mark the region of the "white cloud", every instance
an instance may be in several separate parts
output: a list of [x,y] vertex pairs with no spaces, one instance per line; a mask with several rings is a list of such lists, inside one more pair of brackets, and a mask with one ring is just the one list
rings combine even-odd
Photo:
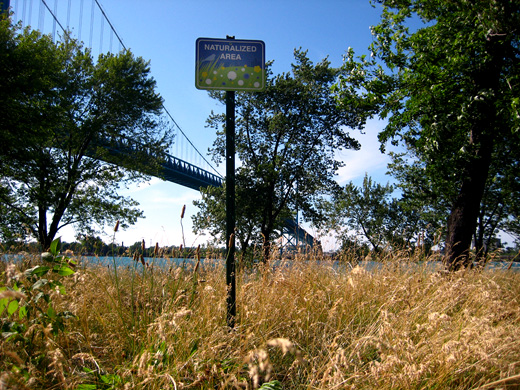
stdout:
[[151,187],[158,185],[165,182],[163,180],[155,177],[153,177],[148,181],[138,183],[134,183],[130,184],[127,188],[122,189],[120,192],[122,195],[127,196],[147,190]]
[[345,166],[339,169],[336,180],[341,186],[351,181],[362,180],[366,173],[373,178],[377,182],[385,182],[389,180],[385,175],[390,158],[379,150],[380,144],[376,136],[380,132],[384,124],[380,121],[373,120],[368,122],[367,126],[363,134],[356,135],[351,133],[361,144],[360,150],[345,150],[337,152],[336,157],[345,163]]

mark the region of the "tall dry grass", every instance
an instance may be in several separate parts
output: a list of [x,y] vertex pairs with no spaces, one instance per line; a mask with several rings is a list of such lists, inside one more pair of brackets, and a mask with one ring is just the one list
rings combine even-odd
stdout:
[[226,328],[225,274],[222,266],[151,268],[115,267],[83,266],[66,283],[67,295],[55,294],[54,299],[60,310],[71,310],[77,317],[68,321],[65,332],[48,340],[47,371],[61,374],[48,377],[45,370],[33,368],[28,379],[9,371],[8,361],[23,360],[23,351],[2,340],[1,387],[35,388],[214,389],[254,389],[267,382],[284,389],[437,389],[520,388],[520,274],[509,271],[469,271],[448,275],[432,272],[431,268],[413,264],[396,254],[378,269],[367,271],[361,267],[340,269],[315,258],[299,258],[289,266],[241,271],[237,277],[237,318],[234,330]]

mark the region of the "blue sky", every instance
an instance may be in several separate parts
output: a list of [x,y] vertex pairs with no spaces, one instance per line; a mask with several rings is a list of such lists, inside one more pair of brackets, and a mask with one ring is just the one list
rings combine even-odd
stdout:
[[[265,42],[267,60],[275,60],[272,68],[275,74],[289,71],[295,47],[307,50],[310,60],[317,62],[328,56],[333,66],[341,66],[343,55],[350,46],[359,54],[366,53],[372,38],[369,26],[379,23],[380,7],[373,8],[368,0],[266,0],[262,1],[156,0],[98,0],[127,48],[135,54],[151,62],[152,75],[157,81],[158,91],[165,100],[165,106],[182,129],[201,153],[205,154],[215,138],[215,131],[204,126],[210,111],[224,112],[225,107],[210,99],[206,91],[195,89],[195,42],[198,37],[221,38],[232,35],[239,39],[261,40]],[[137,200],[146,217],[131,228],[117,233],[116,242],[128,245],[145,238],[146,244],[178,245],[183,242],[183,228],[185,245],[197,245],[206,242],[207,237],[195,236],[192,232],[190,216],[197,211],[192,201],[201,197],[197,191],[153,178],[150,182],[125,190],[124,194]],[[347,165],[339,171],[338,182],[344,184],[351,180],[360,184],[366,172],[379,182],[386,183],[390,178],[384,176],[388,157],[380,153],[376,136],[385,124],[378,121],[370,121],[363,135],[353,129],[350,133],[362,143],[361,151],[342,151],[339,156]],[[87,46],[91,43],[93,54],[108,50],[112,39],[112,51],[118,51],[116,37],[111,38],[107,23],[101,30],[99,11],[95,10],[93,34],[90,34],[90,20],[93,0],[45,0],[51,9],[56,9],[62,24],[69,20],[76,36],[80,35]],[[44,25],[44,31],[52,31],[52,20],[48,12],[43,19],[40,15],[41,0],[11,0],[11,5],[19,16],[24,15],[25,24]],[[188,161],[192,160],[193,154],[180,153],[187,142],[179,141],[177,145],[172,145],[173,154]],[[64,241],[74,240],[74,232],[69,230],[62,233]],[[183,205],[186,205],[186,215],[181,225],[180,216]],[[81,3],[83,7],[82,29],[79,31]],[[102,239],[111,240],[111,228]],[[70,15],[67,9],[71,3]],[[218,170],[224,173],[224,166]]]

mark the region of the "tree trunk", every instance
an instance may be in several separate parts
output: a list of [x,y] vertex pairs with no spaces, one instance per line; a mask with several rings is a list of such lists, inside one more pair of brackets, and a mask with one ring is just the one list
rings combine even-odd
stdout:
[[271,247],[270,234],[271,233],[266,230],[262,230],[263,242],[262,249],[263,253],[263,257],[262,260],[264,264],[268,264],[268,262],[270,257]]
[[477,150],[475,159],[468,163],[460,191],[455,201],[448,219],[448,227],[446,243],[447,251],[444,261],[448,270],[455,271],[463,267],[469,267],[471,264],[469,253],[472,238],[475,232],[478,217],[480,209],[480,205],[483,195],[491,161],[492,147],[492,142],[491,137],[481,137],[480,145]]
[[[493,98],[480,103],[475,110],[475,120],[470,132],[470,146],[473,150],[472,157],[467,161],[464,169],[461,187],[452,207],[448,220],[446,244],[446,254],[444,258],[445,265],[448,270],[454,271],[471,266],[472,262],[469,255],[472,238],[476,230],[482,200],[491,163],[495,137],[494,133],[497,115],[495,110]],[[488,85],[489,77],[485,83],[478,85],[496,90]]]
[[502,68],[504,63],[505,46],[499,33],[487,36],[486,48],[485,52],[489,58],[473,73],[475,99],[471,113],[473,121],[470,132],[470,145],[473,149],[473,158],[467,161],[464,169],[461,187],[453,205],[448,221],[447,238],[446,243],[447,251],[443,261],[448,270],[455,271],[463,267],[469,267],[471,263],[469,252],[471,244],[471,239],[475,231],[481,204],[490,167],[496,134],[502,128],[498,122],[498,114],[496,110],[496,102],[499,93]]
[[38,239],[42,248],[40,248],[44,251],[49,250],[51,241],[49,239],[47,228],[47,221],[46,208],[42,206],[39,206],[38,232]]

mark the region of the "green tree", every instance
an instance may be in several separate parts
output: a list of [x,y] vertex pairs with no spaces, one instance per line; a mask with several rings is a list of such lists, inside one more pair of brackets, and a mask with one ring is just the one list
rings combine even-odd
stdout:
[[95,255],[102,256],[104,255],[103,250],[106,246],[105,242],[98,236],[93,236],[81,235],[78,239],[80,245],[79,247],[82,254]]
[[[240,171],[235,177],[236,189],[235,193],[236,221],[235,238],[237,239],[242,258],[255,255],[251,251],[254,247],[262,245],[260,230],[257,223],[261,219],[260,210],[255,205],[255,193],[251,191],[250,178],[245,176]],[[226,191],[224,182],[224,187],[207,187],[202,190],[202,200],[193,202],[199,209],[198,213],[192,217],[194,229],[195,233],[206,231],[214,238],[216,242],[224,242],[226,239],[226,218],[225,201]]]
[[[292,73],[284,73],[274,77],[269,74],[265,91],[254,93],[236,93],[236,149],[240,162],[237,172],[237,192],[241,206],[237,208],[237,214],[244,213],[258,229],[261,236],[264,262],[269,256],[275,231],[281,230],[285,220],[293,215],[291,210],[300,209],[309,221],[320,216],[315,204],[317,197],[335,186],[334,174],[341,165],[335,158],[335,152],[340,148],[359,148],[358,142],[349,135],[345,128],[361,127],[363,122],[354,110],[344,113],[338,107],[330,86],[337,80],[338,70],[330,67],[330,62],[326,59],[314,65],[304,51],[296,50]],[[212,115],[209,119],[209,124],[218,130],[218,136],[212,151],[218,163],[225,154],[225,139],[222,127],[225,123],[225,115]],[[210,224],[222,223],[220,211],[225,206],[219,201],[208,210],[212,215]],[[212,95],[224,102],[224,94]]]
[[[0,104],[2,111],[0,122],[0,212],[0,233],[5,240],[14,234],[24,239],[28,234],[37,239],[44,249],[48,248],[59,230],[71,224],[84,234],[93,235],[96,226],[113,225],[119,219],[123,228],[134,222],[143,213],[135,208],[136,202],[117,193],[120,185],[146,178],[142,172],[157,172],[157,161],[150,163],[149,151],[164,151],[170,136],[160,124],[162,100],[155,90],[155,82],[150,75],[149,64],[141,58],[135,58],[128,50],[117,54],[100,55],[95,63],[90,51],[66,35],[62,41],[55,44],[49,37],[27,29],[22,32],[7,19],[0,21]],[[136,149],[132,155],[111,153],[107,146],[128,138],[147,145],[147,149]]]
[[393,188],[390,184],[384,185],[373,183],[371,178],[365,175],[362,186],[358,187],[351,182],[343,187],[336,190],[333,195],[331,201],[325,201],[321,206],[328,214],[324,225],[327,229],[336,231],[340,240],[345,243],[356,242],[364,240],[370,244],[375,253],[379,253],[386,242],[387,235],[385,229],[388,220],[389,210]]
[[[405,146],[410,157],[422,165],[424,176],[430,181],[431,187],[444,194],[450,205],[447,227],[445,265],[452,270],[471,265],[469,250],[475,232],[484,194],[495,172],[491,167],[494,163],[515,161],[501,171],[503,183],[513,183],[519,176],[519,158],[517,145],[520,141],[520,83],[519,48],[520,3],[507,0],[471,0],[447,1],[425,0],[381,0],[384,7],[380,25],[373,27],[374,41],[370,48],[374,58],[362,57],[356,61],[352,49],[345,58],[344,75],[339,87],[343,94],[342,103],[348,107],[352,104],[364,108],[368,115],[376,115],[389,120],[386,128],[378,135],[383,147],[388,141]],[[410,27],[421,22],[420,28],[411,32]]]
[[[425,174],[426,170],[425,163],[416,159],[410,159],[406,153],[397,153],[389,152],[392,162],[388,165],[389,173],[397,179],[396,187],[400,190],[401,194],[400,203],[411,212],[419,214],[420,218],[429,228],[431,235],[440,230],[445,226],[450,210],[452,200],[455,192],[453,186],[449,181],[450,177],[443,177],[442,175],[435,177]],[[433,240],[433,235],[427,238]]]
[[[397,186],[402,191],[402,197],[399,202],[408,209],[414,211],[429,228],[430,237],[426,237],[427,240],[433,238],[432,234],[438,231],[445,224],[450,213],[450,206],[456,196],[456,189],[449,181],[450,177],[439,176],[435,177],[425,175],[426,167],[423,161],[407,159],[405,154],[390,153],[393,162],[389,166],[390,173],[399,180]],[[486,256],[499,231],[505,231],[515,236],[514,223],[520,204],[515,200],[520,198],[519,184],[515,181],[511,181],[511,175],[502,173],[504,169],[510,169],[515,166],[511,161],[495,159],[491,166],[487,184],[481,202],[473,239],[477,260]],[[503,157],[511,159],[513,154]]]
[[506,232],[517,238],[520,237],[518,226],[518,218],[520,214],[520,183],[518,179],[519,152],[510,152],[513,147],[519,149],[520,145],[512,145],[507,147],[509,153],[502,153],[502,158],[494,158],[492,162],[485,191],[482,200],[477,222],[477,227],[474,237],[475,247],[477,254],[477,258],[485,257],[490,249],[493,249],[493,244],[499,231]]
[[[386,242],[386,237],[385,228],[388,218],[389,204],[393,188],[390,184],[382,185],[372,182],[371,178],[365,175],[362,187],[357,187],[351,182],[334,194],[330,216],[330,223],[339,230],[344,241],[349,241],[354,234],[354,241],[357,236],[362,235],[370,244],[375,252],[379,253]],[[346,230],[342,230],[341,227],[346,227]]]
[[404,196],[399,199],[394,196],[394,186],[389,184],[383,185],[374,182],[369,176],[365,175],[362,186],[358,187],[351,182],[334,193],[330,201],[324,201],[322,206],[328,216],[323,227],[331,231],[335,231],[344,248],[351,248],[353,243],[368,242],[375,253],[381,253],[383,249],[400,249],[404,248],[412,250],[418,245],[423,250],[428,251],[433,243],[436,226],[428,221],[427,210],[421,205],[411,202]]

